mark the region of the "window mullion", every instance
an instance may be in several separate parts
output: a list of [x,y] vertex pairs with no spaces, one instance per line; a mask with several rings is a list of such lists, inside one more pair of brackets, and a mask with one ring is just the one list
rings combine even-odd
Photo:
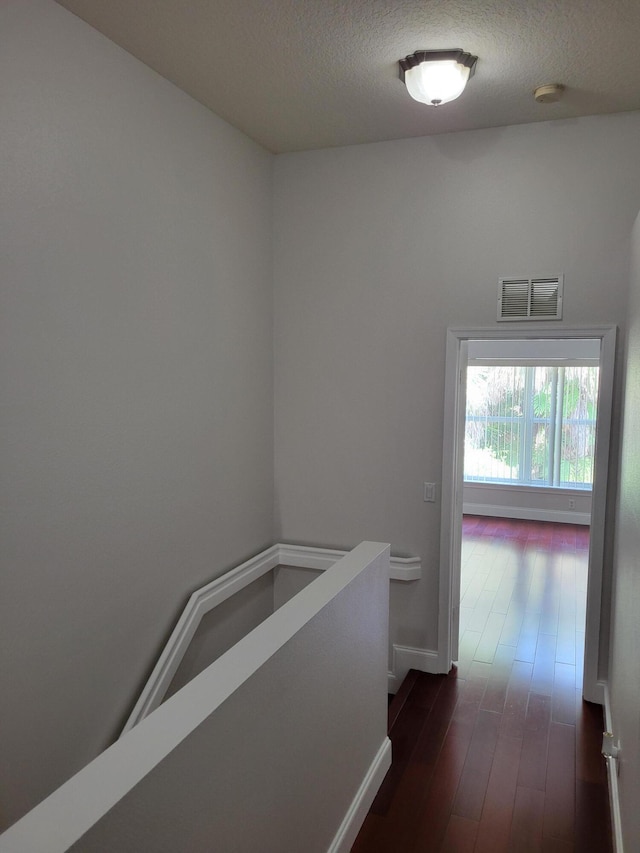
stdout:
[[552,379],[551,402],[549,424],[549,432],[547,440],[549,459],[547,478],[547,484],[553,486],[558,485],[558,481],[556,473],[556,461],[559,465],[559,448],[556,447],[557,425],[556,419],[559,406],[558,393],[558,368],[552,368]]
[[563,409],[564,405],[565,368],[558,368],[557,399],[557,403],[554,421],[554,458],[553,485],[560,486],[561,468],[562,444]]
[[521,431],[521,449],[522,469],[519,473],[519,481],[525,483],[531,483],[532,450],[533,434],[533,381],[535,368],[531,367],[525,367],[524,419],[523,428]]

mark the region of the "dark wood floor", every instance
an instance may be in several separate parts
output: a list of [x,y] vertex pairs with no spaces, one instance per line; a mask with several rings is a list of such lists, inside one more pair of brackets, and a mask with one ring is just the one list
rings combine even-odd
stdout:
[[352,853],[407,853],[425,851],[544,853],[606,853],[612,849],[605,764],[600,754],[603,725],[601,707],[581,701],[581,690],[588,541],[588,527],[465,517],[462,568],[460,661],[448,675],[437,676],[411,671],[390,706],[389,728],[394,761],[352,849]]

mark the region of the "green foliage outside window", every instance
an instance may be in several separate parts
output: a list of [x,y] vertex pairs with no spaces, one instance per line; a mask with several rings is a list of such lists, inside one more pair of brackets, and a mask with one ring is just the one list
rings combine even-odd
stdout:
[[550,367],[546,366],[473,366],[468,367],[465,455],[465,479],[586,488],[592,484],[599,369],[593,366]]

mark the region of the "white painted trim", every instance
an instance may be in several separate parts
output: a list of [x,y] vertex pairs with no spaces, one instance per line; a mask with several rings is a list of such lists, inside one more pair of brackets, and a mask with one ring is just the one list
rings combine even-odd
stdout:
[[[281,544],[275,547],[279,547],[279,564],[321,570],[325,570],[331,567],[337,560],[342,558],[348,552],[339,550],[297,545]],[[411,581],[421,579],[421,557],[392,557],[390,559],[390,580]]]
[[463,506],[463,513],[473,515],[510,518],[565,523],[569,524],[590,525],[590,513],[512,506],[465,502]]
[[203,616],[218,605],[278,565],[279,546],[276,545],[264,551],[192,593],[183,611],[121,733],[120,738],[160,705],[181,662]]
[[603,712],[606,731],[612,733],[614,732],[614,725],[612,715],[608,682],[602,682],[603,694]]
[[404,558],[391,556],[390,561],[390,580],[395,580],[405,582],[419,580],[422,575],[421,557],[408,557]]
[[592,684],[588,697],[583,692],[583,698],[587,701],[603,706],[605,701],[605,688],[606,682],[598,679],[593,686]]
[[290,566],[320,570],[325,570],[331,567],[345,552],[333,549],[296,545],[282,544],[278,546],[279,550],[278,557],[280,565]]
[[[120,738],[160,705],[182,660],[203,616],[231,596],[279,565],[326,570],[350,552],[339,550],[279,543],[269,548],[192,593],[183,611],[139,697],[121,733]],[[418,580],[421,576],[421,561],[419,557],[391,557],[390,580],[405,581]]]
[[379,788],[391,766],[392,758],[392,746],[389,738],[385,737],[357,792],[327,853],[349,853]]
[[103,752],[0,836],[0,853],[64,853],[87,832],[237,690],[276,654],[324,608],[345,589],[373,565],[389,559],[389,546],[382,543],[362,542],[341,561],[339,571],[326,575],[310,585],[254,629],[139,724],[135,729]]
[[613,326],[601,332],[600,378],[594,461],[594,475],[590,537],[585,635],[585,657],[583,687],[583,696],[587,701],[602,702],[602,690],[599,684],[601,678],[607,674],[599,672],[601,614],[605,540],[606,506],[609,465],[609,453],[613,397],[617,328]]
[[[618,780],[618,774],[619,770],[618,759],[612,756],[605,756],[607,772],[612,830],[613,853],[624,853],[621,813]],[[603,688],[604,704],[604,718],[606,731],[615,734],[615,728],[612,716],[608,682],[601,682]]]
[[388,692],[393,693],[397,691],[411,669],[413,669],[432,674],[443,674],[449,671],[450,667],[440,657],[436,651],[393,644],[393,660],[392,669],[388,674]]
[[441,502],[440,560],[438,616],[438,650],[440,657],[450,665],[458,656],[461,542],[462,533],[463,467],[466,396],[466,368],[468,353],[468,339],[448,328],[446,340],[443,453]]
[[457,606],[453,589],[460,570],[456,541],[461,519],[461,504],[458,499],[462,470],[458,463],[460,455],[460,409],[465,399],[461,380],[466,361],[466,349],[469,340],[588,338],[597,338],[601,341],[600,376],[589,555],[583,696],[589,701],[601,702],[599,662],[605,520],[614,371],[617,328],[613,326],[581,327],[504,327],[498,328],[451,328],[447,330],[444,417],[441,538],[440,551],[438,643],[439,656],[452,662],[455,645],[452,627],[457,625]]

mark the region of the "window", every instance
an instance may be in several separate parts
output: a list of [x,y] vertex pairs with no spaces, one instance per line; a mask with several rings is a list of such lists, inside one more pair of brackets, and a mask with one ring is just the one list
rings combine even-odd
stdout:
[[598,366],[552,366],[538,365],[469,365],[467,372],[467,400],[464,469],[465,481],[477,482],[508,483],[538,486],[591,489],[593,472],[599,370]]

